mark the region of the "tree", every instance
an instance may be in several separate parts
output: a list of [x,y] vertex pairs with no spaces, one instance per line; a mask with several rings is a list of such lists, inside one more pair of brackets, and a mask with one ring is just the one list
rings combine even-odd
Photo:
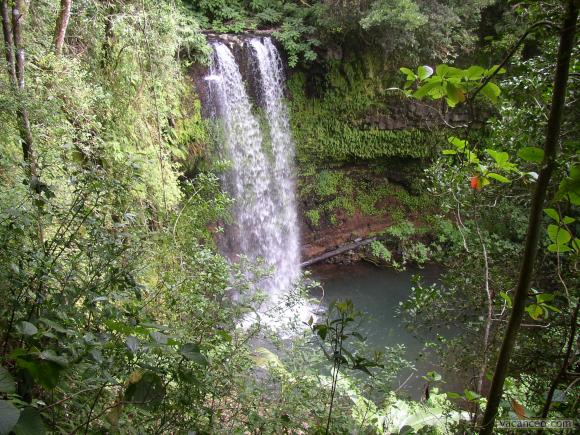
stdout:
[[534,194],[530,213],[523,260],[521,267],[511,315],[501,348],[494,374],[480,433],[484,435],[493,433],[493,426],[501,399],[511,353],[514,347],[524,312],[526,299],[530,288],[538,246],[542,211],[548,187],[558,153],[559,136],[568,79],[571,53],[574,45],[579,4],[579,0],[568,0],[565,16],[561,30],[556,70],[554,80],[551,108],[547,128],[542,166]]
[[60,6],[60,10],[56,25],[55,31],[54,42],[54,47],[56,55],[60,56],[62,52],[65,37],[70,17],[71,11],[72,0],[61,0]]
[[17,115],[22,145],[23,156],[28,166],[31,179],[37,178],[36,163],[33,154],[33,139],[30,124],[28,111],[24,105],[22,100],[25,84],[25,53],[22,40],[23,9],[24,5],[22,0],[16,0],[13,5],[11,16],[10,14],[7,0],[2,0],[0,6],[2,18],[3,35],[4,39],[9,78],[14,91],[17,97],[16,101],[17,107]]

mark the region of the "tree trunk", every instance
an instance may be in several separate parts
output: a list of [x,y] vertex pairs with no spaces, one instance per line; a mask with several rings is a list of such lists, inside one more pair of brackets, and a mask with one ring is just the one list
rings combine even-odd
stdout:
[[7,64],[7,70],[11,84],[15,89],[17,88],[16,67],[12,29],[10,18],[10,13],[7,0],[1,0],[0,9],[2,20],[3,35],[5,47],[5,53]]
[[20,135],[22,143],[22,150],[24,159],[27,164],[32,188],[38,185],[36,166],[32,153],[33,149],[33,141],[28,112],[23,103],[23,93],[25,84],[24,77],[25,54],[22,42],[22,25],[23,17],[21,12],[24,6],[23,0],[15,0],[10,14],[7,0],[2,0],[0,4],[0,8],[2,19],[3,33],[6,55],[8,75],[17,97],[17,109],[16,109]]
[[481,428],[480,435],[492,434],[495,420],[502,394],[510,357],[524,313],[525,305],[531,282],[537,250],[544,201],[557,156],[562,114],[564,107],[569,70],[571,52],[574,45],[578,12],[579,0],[568,0],[563,24],[560,34],[560,41],[553,87],[553,95],[544,148],[544,158],[532,202],[527,232],[524,255],[514,299],[512,312],[500,351]]
[[[22,25],[23,17],[22,13],[24,6],[23,0],[15,0],[12,11],[12,22],[13,40],[15,52],[15,64],[17,83],[17,91],[20,95],[20,99],[24,97],[23,93],[25,85],[25,53],[22,41]],[[19,117],[20,131],[24,159],[28,164],[31,177],[37,177],[35,161],[33,157],[33,141],[27,109],[21,104],[19,108],[18,119]]]
[[54,45],[55,53],[58,57],[62,54],[62,50],[64,45],[64,41],[68,24],[70,18],[71,10],[72,0],[61,0],[60,6],[60,10],[56,25],[54,39]]

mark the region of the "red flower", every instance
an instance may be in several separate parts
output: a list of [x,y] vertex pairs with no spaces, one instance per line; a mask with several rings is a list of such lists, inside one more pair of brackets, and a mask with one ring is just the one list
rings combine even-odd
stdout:
[[479,190],[481,189],[481,186],[480,181],[478,176],[472,176],[470,180],[470,186],[472,189]]

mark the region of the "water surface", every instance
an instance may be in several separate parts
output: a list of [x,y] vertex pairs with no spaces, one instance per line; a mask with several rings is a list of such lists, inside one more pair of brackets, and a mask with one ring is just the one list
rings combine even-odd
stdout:
[[380,350],[400,344],[405,346],[405,358],[415,366],[415,371],[410,367],[399,374],[395,388],[412,375],[402,390],[416,399],[422,395],[425,382],[421,377],[431,370],[440,371],[433,354],[424,348],[424,342],[407,330],[403,321],[397,314],[398,305],[409,296],[412,275],[418,274],[422,276],[426,284],[436,282],[441,270],[435,266],[427,266],[421,269],[410,268],[403,272],[388,268],[380,268],[364,262],[354,264],[348,265],[323,264],[310,267],[313,278],[321,283],[324,290],[315,290],[313,295],[317,297],[323,296],[323,305],[328,306],[332,301],[350,299],[358,310],[365,314],[365,319],[361,325],[359,332],[366,337],[370,347]]

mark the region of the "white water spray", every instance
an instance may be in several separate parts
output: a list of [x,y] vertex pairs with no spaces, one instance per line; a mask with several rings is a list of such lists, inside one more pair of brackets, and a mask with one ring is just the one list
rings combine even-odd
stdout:
[[[256,38],[250,41],[250,52],[257,67],[258,79],[268,127],[269,136],[264,137],[258,119],[252,112],[252,107],[239,68],[231,51],[224,43],[218,42],[213,43],[215,59],[207,77],[218,117],[224,123],[224,150],[233,167],[227,179],[226,187],[235,200],[234,215],[234,230],[229,232],[231,254],[243,255],[254,261],[261,258],[272,268],[272,277],[263,284],[272,300],[276,301],[290,290],[300,274],[299,236],[293,172],[294,146],[290,132],[287,110],[284,103],[282,63],[275,47],[269,39],[262,41]],[[271,144],[271,153],[265,145],[268,139]]]

